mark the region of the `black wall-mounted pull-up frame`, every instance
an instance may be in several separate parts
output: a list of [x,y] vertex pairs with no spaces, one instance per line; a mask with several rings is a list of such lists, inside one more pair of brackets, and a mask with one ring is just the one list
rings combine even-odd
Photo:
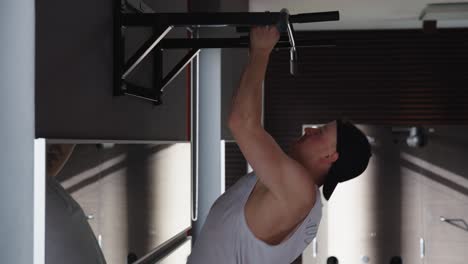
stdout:
[[[297,70],[297,47],[306,47],[329,46],[333,43],[316,41],[312,43],[297,43],[294,37],[293,23],[307,23],[339,20],[339,11],[290,15],[286,8],[279,12],[266,12],[206,13],[202,12],[190,13],[145,13],[122,4],[120,0],[114,0],[116,3],[114,7],[114,96],[129,95],[152,101],[157,105],[161,104],[161,97],[164,90],[167,86],[203,48],[247,48],[249,44],[249,36],[243,36],[236,38],[163,39],[175,27],[185,27],[192,30],[202,27],[236,27],[238,33],[247,33],[252,25],[276,25],[282,35],[275,48],[290,48],[291,74],[295,74]],[[155,52],[156,65],[161,66],[155,69],[155,77],[154,88],[145,88],[131,83],[126,79],[151,52]],[[125,62],[125,31],[126,27],[148,27],[153,29],[153,35]],[[183,57],[165,77],[162,76],[162,60],[161,51],[165,49],[190,49],[187,55]],[[135,13],[130,13],[125,10],[131,10]]]

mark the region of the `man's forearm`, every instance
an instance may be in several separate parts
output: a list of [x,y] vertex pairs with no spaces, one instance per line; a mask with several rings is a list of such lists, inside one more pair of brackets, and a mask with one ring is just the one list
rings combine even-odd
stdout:
[[262,105],[262,84],[264,79],[269,58],[269,53],[263,52],[253,52],[249,57],[248,65],[245,68],[241,78],[240,84],[234,95],[230,117],[230,123],[240,123],[243,125],[250,125],[259,126],[261,125]]

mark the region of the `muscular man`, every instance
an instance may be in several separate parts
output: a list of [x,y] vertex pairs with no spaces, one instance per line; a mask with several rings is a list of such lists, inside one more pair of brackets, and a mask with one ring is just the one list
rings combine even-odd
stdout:
[[270,54],[279,39],[279,33],[275,27],[253,27],[250,36],[251,42],[249,60],[234,98],[229,121],[229,127],[242,152],[254,171],[242,178],[219,198],[214,203],[188,260],[189,264],[241,263],[250,264],[289,264],[297,258],[316,235],[321,217],[321,200],[319,187],[323,185],[324,196],[328,200],[338,183],[358,176],[366,169],[371,153],[369,144],[364,134],[351,123],[337,120],[318,128],[307,128],[304,135],[292,144],[288,154],[284,153],[274,140],[261,126],[262,85]]

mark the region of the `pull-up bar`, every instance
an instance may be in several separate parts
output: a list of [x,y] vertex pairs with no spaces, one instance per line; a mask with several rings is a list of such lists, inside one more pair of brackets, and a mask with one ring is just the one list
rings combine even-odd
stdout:
[[[163,13],[141,14],[122,14],[121,18],[123,26],[144,26],[159,25],[163,24],[177,26],[193,26],[193,25],[213,27],[226,26],[240,26],[263,25],[270,25],[277,24],[285,11],[280,12],[225,12],[221,13],[205,12],[183,13]],[[339,11],[332,11],[330,12],[308,13],[293,15],[289,15],[289,23],[304,23],[330,21],[339,20]]]
[[[236,27],[238,33],[248,32],[251,26],[258,25],[277,25],[278,29],[282,35],[275,48],[290,48],[291,72],[294,76],[297,71],[297,54],[296,47],[307,47],[328,46],[333,45],[328,42],[318,41],[303,43],[295,43],[293,23],[307,23],[339,20],[339,11],[290,15],[286,8],[279,12],[202,13],[123,13],[125,6],[120,6],[120,0],[114,0],[116,3],[114,9],[114,96],[129,95],[152,101],[157,105],[161,104],[162,93],[167,86],[203,48],[245,48],[249,46],[249,37],[243,36],[236,38],[208,38],[186,39],[163,39],[174,27],[186,27],[192,30],[202,27]],[[128,82],[127,78],[131,72],[135,70],[142,60],[152,52],[161,53],[162,49],[190,49],[187,55],[163,78],[162,67],[155,69],[155,85],[151,89],[137,86]],[[154,34],[125,62],[125,31],[126,27],[152,27]],[[162,66],[162,57],[160,53],[156,58],[158,64]]]

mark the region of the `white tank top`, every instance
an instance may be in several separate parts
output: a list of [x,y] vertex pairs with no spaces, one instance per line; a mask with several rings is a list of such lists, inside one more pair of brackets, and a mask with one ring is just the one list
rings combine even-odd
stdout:
[[322,215],[322,208],[321,197],[319,189],[317,188],[315,205],[303,221],[289,237],[289,238],[277,245],[270,245],[255,237],[248,227],[245,218],[244,211],[244,207],[257,181],[255,174],[253,172],[246,175],[217,199],[211,208],[200,234],[195,242],[191,255],[188,258],[188,264],[217,264],[221,263],[228,264],[288,264],[294,261],[304,250],[316,235]]

